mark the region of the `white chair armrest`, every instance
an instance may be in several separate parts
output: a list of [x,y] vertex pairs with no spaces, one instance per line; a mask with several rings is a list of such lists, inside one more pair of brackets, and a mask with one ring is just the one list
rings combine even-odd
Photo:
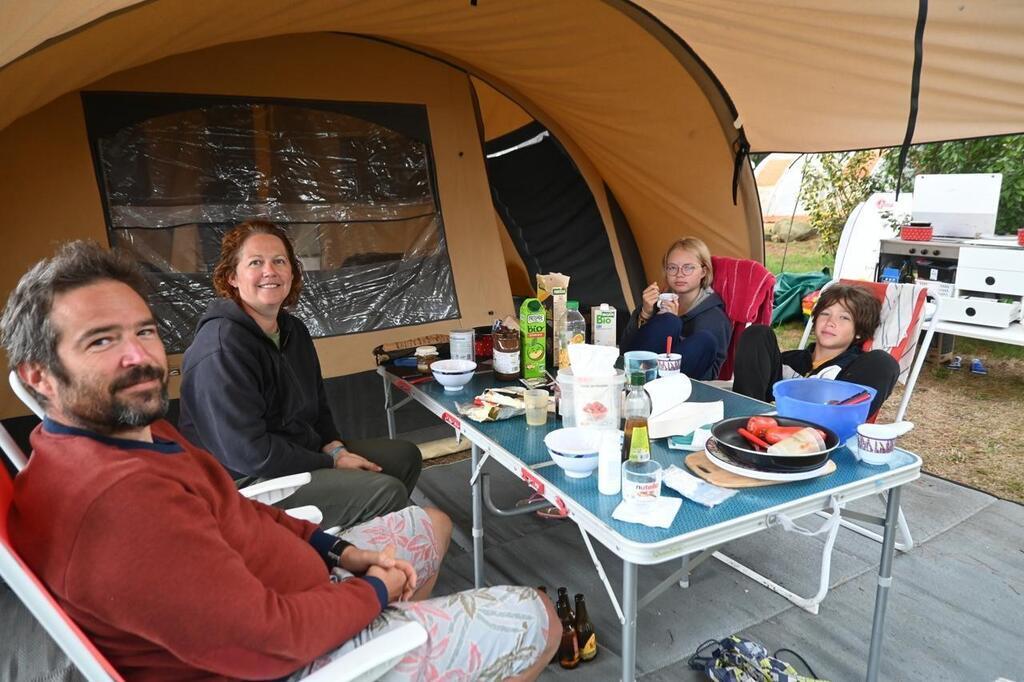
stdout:
[[6,429],[0,423],[0,447],[14,466],[19,473],[27,464],[27,458],[16,442]]
[[41,405],[22,383],[16,372],[11,370],[8,377],[10,386],[16,395],[39,419],[43,419],[45,415]]
[[251,485],[239,490],[240,494],[250,499],[267,504],[273,504],[288,497],[299,488],[312,480],[309,472],[296,474],[277,478]]
[[286,514],[295,518],[319,525],[323,519],[322,511],[313,505],[307,505],[285,510]]
[[304,678],[304,682],[369,682],[377,679],[393,668],[410,651],[426,642],[427,634],[424,628],[418,623],[412,622],[380,635],[333,661],[328,665]]

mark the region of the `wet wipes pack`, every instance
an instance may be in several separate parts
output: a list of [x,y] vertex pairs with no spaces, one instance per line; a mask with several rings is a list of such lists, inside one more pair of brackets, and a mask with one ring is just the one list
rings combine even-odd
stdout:
[[688,499],[710,508],[730,498],[737,493],[737,490],[722,488],[706,482],[675,465],[671,465],[663,471],[663,483]]

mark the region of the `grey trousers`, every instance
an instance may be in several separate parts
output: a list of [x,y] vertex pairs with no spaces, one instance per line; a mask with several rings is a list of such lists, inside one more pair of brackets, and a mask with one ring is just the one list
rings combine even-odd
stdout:
[[319,469],[311,471],[311,482],[274,505],[284,509],[313,504],[323,512],[322,527],[326,529],[335,526],[345,529],[385,514],[405,508],[409,505],[409,497],[417,482],[422,469],[422,456],[415,444],[407,441],[377,438],[361,440],[345,440],[346,447],[349,451],[362,456],[382,467],[382,472],[378,473],[359,470]]

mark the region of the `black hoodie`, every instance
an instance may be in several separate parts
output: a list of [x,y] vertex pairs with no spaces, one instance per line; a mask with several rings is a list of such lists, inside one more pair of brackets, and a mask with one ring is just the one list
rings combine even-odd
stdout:
[[312,340],[304,323],[282,310],[279,315],[280,348],[238,304],[226,298],[211,302],[184,357],[181,396],[180,430],[191,442],[211,452],[237,478],[244,476],[268,478],[333,467],[332,456],[319,451],[324,444],[340,438],[327,402],[320,366]]

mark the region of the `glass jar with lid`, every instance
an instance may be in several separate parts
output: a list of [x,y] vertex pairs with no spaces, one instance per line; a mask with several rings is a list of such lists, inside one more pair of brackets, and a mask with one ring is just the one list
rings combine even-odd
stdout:
[[439,355],[436,346],[430,345],[428,346],[420,346],[416,348],[415,355],[417,362],[417,370],[422,373],[426,373],[430,371],[430,365],[439,359]]

